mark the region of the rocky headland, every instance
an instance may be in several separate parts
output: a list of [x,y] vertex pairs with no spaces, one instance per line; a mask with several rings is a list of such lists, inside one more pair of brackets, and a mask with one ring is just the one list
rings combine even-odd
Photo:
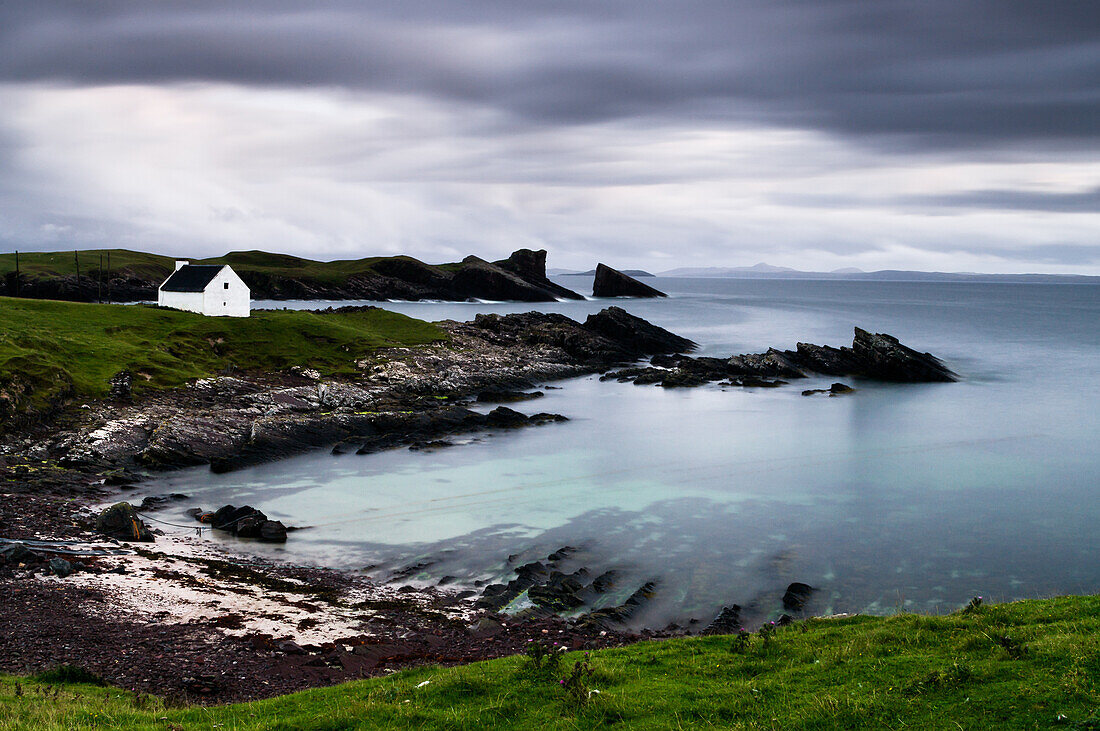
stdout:
[[[408,256],[380,257],[352,261],[321,262],[265,252],[235,252],[222,257],[194,262],[231,265],[250,288],[252,299],[357,300],[432,300],[463,301],[472,299],[531,302],[549,302],[561,299],[585,299],[580,295],[549,280],[546,274],[546,250],[519,249],[505,259],[490,262],[472,255],[455,264],[430,265]],[[85,268],[78,273],[68,252],[65,256],[24,254],[22,271],[16,273],[13,255],[0,255],[0,295],[87,302],[103,301],[126,302],[157,300],[157,289],[174,268],[172,258],[115,250],[115,265],[106,268],[98,251],[84,252]]]

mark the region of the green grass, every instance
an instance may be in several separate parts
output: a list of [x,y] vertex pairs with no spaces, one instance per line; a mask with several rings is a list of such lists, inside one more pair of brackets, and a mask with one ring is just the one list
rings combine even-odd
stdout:
[[278,371],[295,365],[315,368],[326,374],[354,373],[356,361],[380,347],[418,345],[446,338],[445,333],[431,324],[384,310],[326,314],[303,311],[254,312],[250,318],[218,318],[145,306],[84,304],[46,300],[0,298],[0,397],[19,383],[29,391],[19,399],[21,408],[40,408],[68,392],[80,397],[100,397],[108,392],[108,379],[124,368],[135,373],[134,392],[177,386],[189,380],[233,369],[245,371]]
[[[121,249],[79,251],[80,270],[83,277],[100,268],[101,255],[103,260],[103,268],[106,269],[108,251],[110,255],[110,272],[129,272],[136,276],[158,279],[166,278],[174,269],[174,259],[170,257]],[[22,252],[18,255],[20,272],[31,278],[37,277],[76,274],[76,258],[73,251],[60,252]],[[0,254],[0,279],[9,272],[15,272],[15,253]]]
[[[159,729],[172,728],[281,729],[466,728],[573,729],[612,725],[624,728],[767,728],[800,729],[855,728],[1001,729],[1100,728],[1100,596],[1009,603],[947,616],[856,617],[838,620],[815,620],[780,630],[767,645],[756,635],[742,652],[731,652],[730,637],[696,638],[646,643],[591,654],[594,670],[583,689],[600,691],[580,704],[557,681],[580,655],[571,652],[557,673],[536,672],[527,658],[516,657],[453,668],[426,668],[263,701],[220,707],[166,707],[159,701],[118,690],[87,685],[54,685],[35,679],[0,677],[0,729]],[[1004,636],[1021,645],[1020,651],[1005,650]]]

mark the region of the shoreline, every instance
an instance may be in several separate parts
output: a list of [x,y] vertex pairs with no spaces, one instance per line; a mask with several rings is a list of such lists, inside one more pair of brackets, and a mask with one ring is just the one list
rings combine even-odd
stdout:
[[[531,314],[509,333],[469,323],[443,322],[452,339],[449,343],[386,350],[360,364],[362,378],[330,380],[302,368],[287,373],[213,377],[134,400],[123,398],[78,404],[47,422],[4,437],[0,454],[0,536],[8,540],[57,540],[70,550],[109,545],[129,551],[115,556],[76,557],[32,545],[38,557],[0,566],[0,581],[10,598],[0,618],[0,671],[26,673],[66,664],[83,667],[120,686],[191,702],[217,703],[266,697],[425,664],[452,665],[515,654],[530,640],[553,638],[574,650],[609,647],[673,633],[623,631],[601,625],[581,626],[556,616],[513,618],[476,606],[467,592],[382,585],[348,571],[298,567],[178,536],[158,535],[153,543],[117,543],[94,534],[94,505],[120,498],[151,475],[205,463],[222,470],[351,442],[366,452],[481,429],[513,429],[554,420],[556,414],[529,417],[503,406],[486,416],[460,406],[479,392],[529,387],[534,383],[597,372],[645,353],[599,335],[570,320]],[[64,579],[50,574],[48,559],[66,556],[85,565]],[[122,656],[141,663],[137,669],[119,661]]]

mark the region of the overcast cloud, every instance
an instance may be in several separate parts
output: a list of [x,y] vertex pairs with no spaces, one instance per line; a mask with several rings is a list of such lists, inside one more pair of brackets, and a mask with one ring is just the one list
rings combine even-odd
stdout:
[[431,261],[453,260],[471,252],[493,259],[521,246],[549,248],[552,266],[589,268],[596,261],[646,269],[767,262],[810,270],[842,267],[1100,273],[1100,5],[1094,0],[1047,2],[700,0],[670,3],[471,0],[213,2],[197,0],[36,2],[0,4],[0,250],[118,246],[197,256],[253,247],[326,259],[403,252]]

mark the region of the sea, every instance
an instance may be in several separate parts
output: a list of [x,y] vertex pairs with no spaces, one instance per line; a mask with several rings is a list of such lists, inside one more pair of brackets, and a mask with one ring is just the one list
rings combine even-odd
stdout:
[[[446,449],[334,455],[324,450],[223,475],[199,468],[174,473],[147,485],[147,493],[182,492],[191,498],[160,518],[185,521],[182,508],[250,504],[300,530],[279,547],[208,533],[205,538],[292,562],[361,571],[381,581],[469,588],[511,578],[514,566],[572,547],[562,569],[614,574],[613,589],[599,601],[610,606],[652,581],[652,597],[630,621],[636,628],[707,623],[724,606],[738,604],[747,622],[774,619],[783,609],[780,598],[791,581],[814,586],[813,613],[948,612],[981,595],[986,602],[1100,592],[1100,285],[1060,283],[898,282],[657,277],[645,281],[671,295],[662,299],[587,300],[550,303],[371,303],[425,320],[468,320],[482,312],[550,311],[579,319],[612,304],[699,343],[698,355],[719,356],[794,348],[797,342],[850,346],[854,327],[892,334],[911,347],[935,354],[960,376],[959,383],[893,384],[841,378],[856,391],[841,396],[801,395],[838,379],[811,378],[773,389],[720,386],[676,390],[582,377],[538,385],[546,396],[515,407],[564,414],[569,421],[521,430],[469,435]],[[254,307],[320,308],[348,302],[255,302]],[[577,291],[590,291],[591,278],[566,276],[555,280]],[[509,610],[526,607],[523,596]]]

